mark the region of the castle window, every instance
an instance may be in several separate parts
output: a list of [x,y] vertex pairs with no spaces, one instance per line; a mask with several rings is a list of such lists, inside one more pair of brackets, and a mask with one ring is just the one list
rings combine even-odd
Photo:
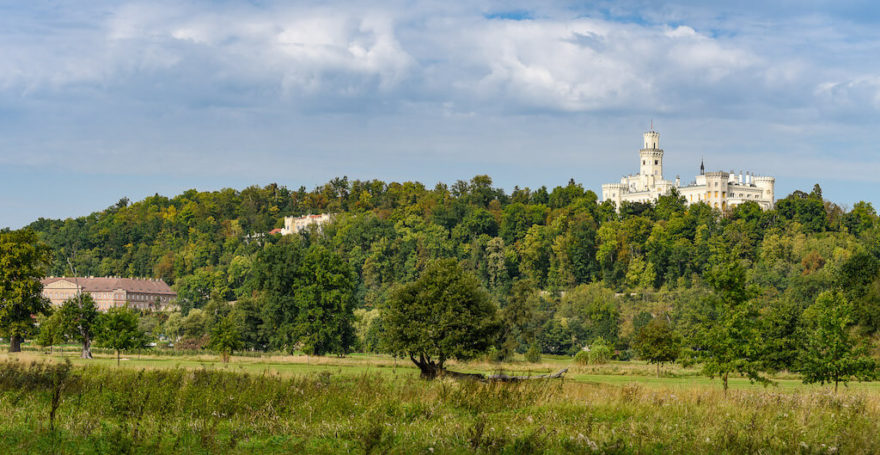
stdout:
[[646,162],[644,159],[642,164],[645,165],[646,163]]
[[654,164],[657,165],[659,164],[658,160],[654,160]]

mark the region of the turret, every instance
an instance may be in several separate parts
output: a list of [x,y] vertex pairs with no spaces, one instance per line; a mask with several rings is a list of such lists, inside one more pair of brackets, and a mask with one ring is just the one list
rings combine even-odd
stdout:
[[647,185],[651,182],[659,181],[663,179],[662,166],[663,150],[659,148],[659,133],[654,131],[649,131],[644,133],[643,147],[640,151],[640,174],[643,185]]
[[762,192],[761,198],[767,200],[770,204],[768,208],[772,209],[775,204],[775,178],[767,176],[753,176],[753,182],[757,188],[761,188]]

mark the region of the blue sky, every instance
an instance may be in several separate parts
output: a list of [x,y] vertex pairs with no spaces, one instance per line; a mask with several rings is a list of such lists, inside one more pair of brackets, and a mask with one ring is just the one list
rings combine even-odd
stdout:
[[0,2],[0,226],[20,227],[40,217],[61,218],[85,215],[128,197],[134,201],[155,193],[172,196],[190,188],[204,190],[272,183],[311,188],[343,174],[351,179],[418,180],[430,186],[487,173],[503,188],[564,185],[570,177],[599,193],[600,185],[636,170],[640,136],[653,120],[666,153],[666,174],[689,182],[704,157],[708,170],[746,170],[776,177],[779,196],[820,183],[827,198],[847,206],[861,199],[879,203],[880,147],[880,7],[864,2],[499,2],[393,1],[375,2],[174,1]]

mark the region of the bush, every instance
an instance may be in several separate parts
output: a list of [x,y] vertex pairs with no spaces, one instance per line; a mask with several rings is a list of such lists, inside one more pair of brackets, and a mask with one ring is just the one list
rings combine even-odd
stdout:
[[603,364],[608,362],[611,358],[613,354],[612,348],[601,338],[597,338],[590,347],[589,354],[589,364]]
[[590,352],[582,350],[576,353],[574,357],[574,363],[581,365],[586,365],[590,363]]
[[209,343],[209,339],[208,335],[204,335],[198,338],[194,337],[185,337],[178,341],[175,345],[175,349],[180,350],[201,350],[205,348]]
[[536,345],[532,345],[525,353],[525,358],[527,362],[533,363],[537,363],[541,361],[541,353],[539,349],[538,349]]

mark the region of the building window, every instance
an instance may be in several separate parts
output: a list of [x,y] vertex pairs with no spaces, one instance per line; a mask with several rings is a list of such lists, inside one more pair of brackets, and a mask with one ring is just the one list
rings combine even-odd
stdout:
[[645,165],[646,163],[646,162],[644,159],[642,164]]
[[654,160],[654,164],[657,165],[659,164],[658,160]]
[[726,197],[726,192],[723,192],[722,190],[722,198]]
[[717,199],[718,195],[718,191],[715,191],[714,194],[714,195]]

